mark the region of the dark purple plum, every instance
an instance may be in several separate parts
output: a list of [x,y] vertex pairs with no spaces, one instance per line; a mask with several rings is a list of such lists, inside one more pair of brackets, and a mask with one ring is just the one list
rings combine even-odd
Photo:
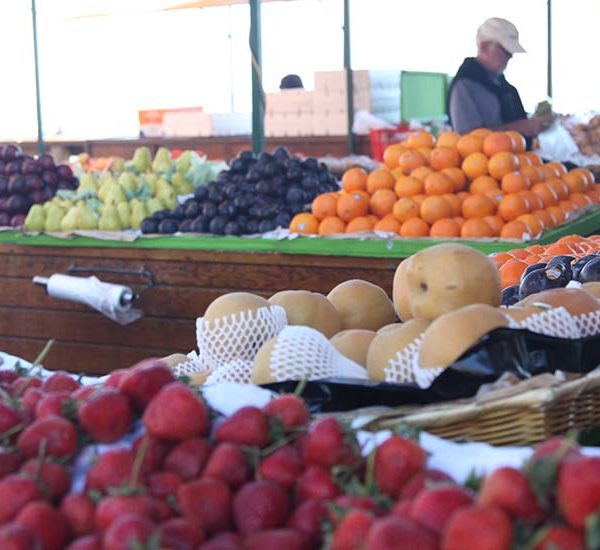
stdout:
[[3,146],[1,151],[1,155],[5,160],[10,161],[14,160],[22,156],[23,152],[21,148],[17,145],[12,144],[8,144]]
[[201,209],[199,204],[195,200],[191,199],[186,201],[185,208],[185,217],[191,220],[195,219],[200,213]]
[[21,214],[26,214],[29,208],[30,204],[29,200],[25,197],[20,195],[13,195],[8,199],[7,206],[8,213],[12,215]]
[[241,235],[242,231],[242,229],[237,221],[229,221],[225,226],[224,231],[225,235],[236,236]]
[[37,175],[26,175],[25,180],[26,186],[28,191],[36,191],[44,189],[44,183],[42,179]]
[[550,268],[557,266],[562,266],[564,269],[563,275],[569,279],[567,280],[572,280],[572,267],[571,269],[572,262],[576,259],[572,256],[564,255],[554,256],[547,264],[547,267]]
[[191,227],[191,231],[195,233],[206,233],[208,230],[209,222],[205,216],[199,214],[192,222]]
[[55,164],[54,160],[52,156],[48,154],[44,154],[39,157],[38,161],[44,171],[54,170],[55,166]]
[[44,183],[45,184],[52,187],[56,189],[58,182],[58,177],[55,172],[54,170],[46,170],[42,172],[41,177]]
[[63,180],[59,180],[57,187],[57,189],[62,190],[71,190],[71,183]]
[[62,164],[56,168],[56,172],[59,179],[64,181],[69,182],[73,179],[73,173],[71,169],[68,165]]
[[543,262],[539,263],[528,266],[523,273],[521,277],[521,280],[530,273],[539,269],[545,268],[547,264]]
[[194,192],[194,197],[198,202],[202,202],[208,199],[208,190],[206,186],[201,185],[196,188]]
[[153,234],[158,232],[158,226],[159,222],[155,219],[150,217],[144,219],[141,223],[140,227],[142,234]]
[[519,287],[519,299],[523,299],[530,295],[546,290],[557,288],[562,288],[566,286],[570,280],[566,275],[566,269],[561,265],[557,265],[552,267],[533,271],[523,278]]
[[44,195],[44,203],[52,198],[53,198],[55,190],[47,186],[42,190],[42,191]]
[[176,233],[179,229],[179,222],[176,220],[171,218],[167,218],[163,220],[158,224],[158,233],[163,234],[172,234]]
[[597,257],[589,261],[588,261],[581,271],[580,276],[580,281],[583,283],[592,282],[596,282],[600,281],[600,257]]
[[12,217],[10,221],[10,225],[15,228],[24,226],[25,218],[26,218],[25,214],[17,214]]
[[0,198],[0,213],[4,213],[8,212],[8,198],[2,197],[4,198]]
[[217,235],[225,235],[225,227],[228,220],[223,216],[216,215],[218,216],[213,217],[209,225],[209,233]]
[[258,232],[261,233],[266,233],[270,231],[272,231],[276,228],[275,225],[274,221],[269,219],[263,219],[259,224],[258,228]]
[[36,160],[32,159],[25,159],[22,164],[21,170],[24,175],[37,175],[42,172],[42,168],[40,164]]
[[19,174],[14,174],[16,175],[11,176],[8,183],[8,189],[10,194],[18,194],[23,195],[27,194],[28,190],[26,181],[25,177]]
[[0,176],[0,197],[7,197],[9,193],[8,186],[8,181],[9,181],[8,177],[4,176]]
[[15,174],[19,174],[21,170],[21,162],[16,160],[15,161],[11,161],[7,163],[5,167],[5,171],[6,175],[10,176]]
[[10,225],[10,219],[11,219],[10,215],[6,212],[0,212],[0,226],[5,227]]
[[183,233],[191,232],[191,228],[192,220],[190,219],[186,219],[182,221],[181,221],[179,225],[179,231]]
[[502,306],[511,306],[519,301],[519,292],[520,288],[519,285],[513,285],[506,288],[502,291]]
[[587,263],[599,257],[598,255],[594,254],[585,256],[576,261],[572,266],[573,280],[580,281],[581,272]]
[[31,191],[28,195],[28,196],[30,200],[33,204],[43,204],[47,199],[44,190],[39,189],[41,190],[37,190]]
[[2,160],[0,160],[0,175],[4,175],[5,173],[6,163]]

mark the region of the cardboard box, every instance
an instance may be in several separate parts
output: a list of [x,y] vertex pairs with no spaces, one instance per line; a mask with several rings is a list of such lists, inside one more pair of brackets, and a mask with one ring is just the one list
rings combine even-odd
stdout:
[[204,112],[202,107],[191,107],[187,108],[160,109],[139,111],[138,116],[140,127],[140,134],[149,137],[202,136],[210,135],[210,115]]

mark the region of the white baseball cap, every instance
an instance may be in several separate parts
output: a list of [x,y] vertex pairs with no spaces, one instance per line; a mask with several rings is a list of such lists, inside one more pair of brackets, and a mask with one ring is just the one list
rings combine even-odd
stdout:
[[489,18],[478,28],[477,35],[477,44],[479,46],[483,42],[489,41],[498,43],[507,51],[512,54],[517,53],[522,53],[526,51],[519,42],[519,34],[516,26],[507,20],[500,18]]

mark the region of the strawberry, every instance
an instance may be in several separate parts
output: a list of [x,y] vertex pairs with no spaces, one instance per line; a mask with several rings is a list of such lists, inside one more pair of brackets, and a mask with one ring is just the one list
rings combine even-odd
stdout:
[[458,510],[473,504],[473,497],[465,488],[458,487],[441,487],[430,489],[426,489],[419,493],[415,499],[412,505],[411,515],[415,521],[424,527],[437,534],[441,534],[450,517]]
[[22,508],[15,520],[15,522],[38,536],[42,543],[43,550],[61,550],[65,547],[69,537],[68,524],[60,512],[47,502],[37,501],[28,503],[24,508]]
[[581,456],[580,449],[575,441],[563,437],[557,436],[549,439],[543,442],[536,447],[530,459],[531,463],[537,461],[543,458],[557,456],[560,452],[565,457],[573,458]]
[[313,498],[320,499],[334,499],[340,492],[340,488],[334,481],[330,472],[326,469],[319,466],[310,466],[299,476],[296,482],[296,494],[299,501]]
[[48,393],[59,392],[70,392],[74,391],[80,387],[80,383],[75,380],[71,375],[63,371],[57,371],[44,381],[43,382],[41,387],[43,391]]
[[65,391],[56,391],[58,392],[47,393],[41,397],[37,403],[35,409],[35,418],[39,419],[51,415],[64,416],[63,411],[63,406],[70,401],[70,393]]
[[177,490],[177,499],[181,510],[184,517],[202,529],[208,534],[226,530],[231,524],[232,493],[228,486],[221,480],[214,478],[203,478],[183,485]]
[[363,509],[355,509],[349,511],[337,526],[333,534],[330,547],[331,550],[362,550],[365,545],[368,533],[374,521],[373,515]]
[[204,540],[204,534],[197,526],[185,519],[179,518],[174,518],[164,522],[159,525],[158,530],[160,543],[160,547],[175,550],[195,550]]
[[14,522],[0,526],[0,547],[4,550],[37,550],[40,546],[39,538],[34,533],[22,526]]
[[163,465],[164,460],[167,455],[173,448],[173,442],[165,439],[161,439],[149,436],[145,434],[135,440],[132,449],[133,453],[137,456],[140,451],[140,446],[144,443],[146,447],[143,457],[141,471],[145,473],[155,472],[161,470]]
[[102,550],[102,539],[99,535],[95,534],[93,535],[87,535],[73,540],[66,550]]
[[233,490],[249,480],[251,473],[247,458],[238,446],[231,443],[219,443],[210,456],[203,472],[203,476],[216,477],[227,483]]
[[308,499],[296,506],[288,522],[288,526],[293,528],[307,535],[313,546],[320,547],[322,533],[321,524],[327,517],[328,512],[325,501],[321,499]]
[[542,538],[533,548],[533,550],[585,550],[586,545],[583,532],[569,527],[554,525],[547,529]]
[[263,409],[266,414],[270,417],[278,419],[286,430],[290,430],[296,428],[308,425],[310,417],[306,404],[300,397],[292,394],[282,395],[270,401]]
[[12,384],[13,382],[19,378],[19,374],[14,370],[10,369],[0,369],[0,383]]
[[397,436],[393,436],[386,440],[376,451],[374,473],[375,480],[381,492],[393,498],[397,498],[406,482],[412,477],[423,470],[426,458],[426,454],[416,442]]
[[125,513],[115,520],[103,535],[102,540],[103,548],[113,550],[129,550],[132,548],[145,548],[153,535],[155,527],[153,523],[145,516],[132,513]]
[[283,526],[288,517],[290,510],[290,499],[288,493],[279,485],[273,482],[265,480],[246,483],[233,498],[233,511],[234,521],[238,531],[244,536],[261,530]]
[[150,494],[158,498],[165,499],[171,495],[175,496],[179,487],[184,483],[180,476],[172,472],[154,472],[149,475],[147,483]]
[[238,533],[224,532],[225,533],[220,533],[207,542],[199,546],[198,550],[246,550],[243,538]]
[[479,550],[510,550],[512,546],[514,533],[510,518],[502,509],[494,506],[484,506],[478,505],[459,510],[450,519],[442,536],[441,550],[466,550],[472,548]]
[[30,387],[24,391],[21,401],[22,406],[25,412],[31,417],[35,417],[35,412],[37,405],[42,398],[46,395],[40,388]]
[[286,528],[281,529],[272,529],[260,531],[252,534],[247,537],[245,541],[245,548],[248,550],[280,550],[284,548],[287,550],[309,550],[308,542],[303,534],[292,529]]
[[345,445],[344,441],[345,435],[341,425],[338,420],[332,417],[327,417],[319,420],[312,424],[302,443],[302,456],[303,460],[306,465],[314,465],[329,468],[337,464],[341,464],[343,460]]
[[180,478],[186,481],[198,477],[202,471],[209,457],[211,450],[211,444],[207,439],[199,438],[190,438],[180,443],[171,450],[167,455],[164,461],[164,469],[178,474]]
[[22,455],[18,450],[12,449],[11,450],[0,447],[0,480],[6,476],[16,472],[23,459]]
[[41,465],[39,459],[30,459],[20,468],[20,473],[39,483],[40,490],[45,497],[52,501],[58,500],[69,491],[71,484],[71,478],[66,469],[58,464],[50,462],[46,460],[41,461]]
[[33,457],[38,456],[42,443],[45,442],[45,452],[47,456],[65,457],[73,454],[77,448],[77,434],[73,425],[68,421],[62,417],[55,415],[52,415],[36,420],[25,429],[19,436],[17,440],[17,447],[21,450],[28,456]]
[[574,527],[581,528],[585,527],[586,518],[600,510],[600,457],[581,457],[564,461],[559,470],[557,488],[557,501],[558,507],[569,524]]
[[408,499],[412,500],[416,495],[424,489],[439,485],[455,484],[452,478],[443,472],[433,469],[425,469],[415,475],[406,482],[402,488],[399,495],[399,499]]
[[5,523],[14,519],[22,508],[27,504],[42,497],[37,486],[34,481],[19,474],[15,474],[4,477],[0,482],[0,525]]
[[21,414],[16,410],[4,403],[0,402],[0,436],[6,432],[14,428],[23,422],[23,418]]
[[86,485],[87,489],[92,490],[105,491],[110,488],[116,488],[121,486],[128,482],[132,474],[132,470],[135,458],[134,452],[126,449],[114,449],[101,454],[89,470],[87,474]]
[[123,495],[121,496],[109,496],[102,499],[97,506],[95,512],[95,526],[101,531],[105,531],[116,520],[124,514],[131,513],[151,519],[156,519],[156,509],[154,501],[151,497],[144,495]]
[[287,489],[292,489],[303,468],[303,464],[299,452],[291,445],[287,445],[278,449],[262,460],[259,469],[261,477],[268,480],[275,481]]
[[413,516],[412,509],[413,501],[405,499],[403,500],[398,500],[391,510],[390,509],[390,514],[394,516],[403,518],[413,520]]
[[71,396],[79,405],[83,403],[93,394],[99,389],[94,386],[82,386],[70,394]]
[[209,420],[207,408],[201,399],[191,389],[180,383],[171,383],[163,387],[147,406],[142,419],[144,425],[151,436],[168,439],[184,440],[193,437],[206,435],[209,428]]
[[91,534],[96,530],[95,519],[95,512],[96,506],[86,493],[72,493],[65,496],[62,500],[60,506],[60,510],[66,520],[72,534],[76,536],[82,536]]
[[531,523],[536,523],[543,517],[544,513],[532,489],[526,476],[519,470],[509,467],[502,467],[495,470],[486,477],[480,490],[478,500],[483,505],[494,505],[499,507],[515,518],[519,518]]
[[217,427],[215,434],[216,440],[220,442],[229,442],[241,445],[264,447],[268,445],[270,440],[268,421],[267,416],[259,409],[255,407],[250,406],[243,407],[227,418]]
[[144,360],[130,368],[122,376],[118,382],[118,389],[126,395],[132,402],[138,411],[144,411],[147,406],[164,387],[176,381],[172,372],[162,360],[153,358]]
[[378,516],[382,514],[382,511],[374,498],[367,496],[361,496],[342,494],[334,499],[335,506],[329,509],[329,518],[331,522],[335,524],[339,522],[347,512],[353,509],[358,509],[366,511],[374,516]]
[[117,390],[108,388],[96,391],[79,407],[78,416],[82,428],[89,433],[96,442],[103,443],[110,443],[118,440],[130,430],[132,419],[132,412],[127,397]]
[[113,388],[119,388],[120,383],[123,378],[130,373],[130,368],[122,368],[111,371],[106,379],[103,384],[104,387]]
[[[401,547],[413,550],[437,550],[438,546],[437,539],[429,532],[421,528],[415,523],[407,519],[393,516],[390,516],[376,520],[367,534],[365,550],[397,550],[399,542],[401,540]],[[470,547],[463,547],[462,550],[466,550]]]
[[41,388],[42,384],[42,380],[37,377],[21,376],[16,379],[12,384],[13,388],[15,389],[18,394],[22,395],[24,391],[29,388]]

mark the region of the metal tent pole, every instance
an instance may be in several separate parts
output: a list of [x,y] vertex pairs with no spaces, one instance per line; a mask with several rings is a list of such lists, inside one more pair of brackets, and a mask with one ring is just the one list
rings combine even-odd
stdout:
[[265,101],[262,83],[261,56],[261,0],[250,0],[250,46],[252,61],[252,145],[253,151],[257,154],[264,150],[264,121]]
[[351,65],[351,53],[350,30],[350,0],[344,0],[344,22],[343,26],[344,36],[344,67],[346,74],[347,100],[347,138],[348,154],[353,154],[355,150],[355,142],[354,135],[352,130],[353,126],[354,113],[353,90],[353,75]]
[[547,0],[547,96],[551,99],[553,95],[552,78],[553,80],[552,69],[552,0]]
[[33,35],[34,57],[35,84],[36,90],[36,105],[37,127],[37,150],[40,155],[44,153],[45,149],[43,134],[40,87],[38,50],[37,27],[36,0],[31,0]]

